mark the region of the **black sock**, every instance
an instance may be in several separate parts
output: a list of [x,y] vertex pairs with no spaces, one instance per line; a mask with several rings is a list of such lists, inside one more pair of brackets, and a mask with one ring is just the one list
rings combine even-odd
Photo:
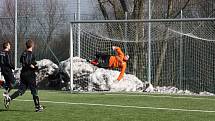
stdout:
[[9,94],[10,92],[13,88],[8,88],[7,91]]
[[34,95],[33,96],[34,103],[36,108],[40,106],[39,99],[39,97]]
[[15,92],[9,97],[11,97],[11,101],[12,100],[19,96],[21,94],[19,93],[21,92],[17,91]]

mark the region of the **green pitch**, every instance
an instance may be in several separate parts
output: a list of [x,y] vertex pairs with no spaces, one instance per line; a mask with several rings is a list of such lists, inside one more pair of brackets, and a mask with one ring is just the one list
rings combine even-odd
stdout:
[[[1,102],[0,109],[0,120],[3,121],[215,121],[215,97],[184,96],[168,95],[149,95],[140,93],[136,94],[125,94],[107,93],[71,94],[67,92],[49,91],[39,91],[40,98],[41,100],[41,104],[46,106],[45,112],[34,112],[34,107],[32,99],[30,92],[26,92],[24,96],[17,98],[17,100],[12,101],[9,110],[5,110],[3,104],[3,96],[0,97]],[[0,93],[4,92],[1,89]]]

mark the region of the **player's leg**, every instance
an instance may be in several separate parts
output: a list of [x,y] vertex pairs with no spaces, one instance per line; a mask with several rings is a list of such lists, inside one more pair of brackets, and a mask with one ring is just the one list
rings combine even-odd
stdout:
[[96,66],[99,64],[99,60],[101,60],[101,54],[100,53],[96,53],[95,56],[95,58],[93,60],[89,61],[90,63]]
[[104,54],[102,53],[97,52],[95,55],[95,58],[94,59],[90,61],[90,63],[96,66],[100,63],[102,63],[102,59]]
[[4,96],[8,96],[10,91],[13,89],[16,84],[16,81],[14,75],[11,73],[13,72],[9,73],[3,77],[5,77],[5,84],[4,85],[5,91],[3,95]]
[[27,89],[27,85],[24,81],[20,81],[20,83],[17,91],[15,91],[12,95],[7,98],[5,98],[4,103],[6,109],[8,109],[10,104],[10,101],[18,97],[19,96],[23,95]]
[[3,88],[4,86],[4,90],[5,89],[3,93],[4,101],[4,105],[7,110],[9,108],[9,104],[10,100],[9,91],[10,91],[8,78],[5,78],[5,82]]
[[100,68],[106,68],[107,66],[106,62],[105,64],[106,60],[105,59],[107,58],[107,54],[103,53],[96,53],[95,57],[97,58],[89,62],[92,64]]
[[5,73],[3,74],[5,81],[3,86],[5,90],[3,93],[4,101],[5,103],[7,99],[8,101],[9,95],[9,91],[11,90],[10,81],[11,80],[10,73]]
[[101,53],[99,54],[101,59],[100,60],[99,65],[98,63],[98,67],[103,68],[108,68],[109,61],[110,55],[109,55],[106,53]]
[[17,84],[18,83],[15,78],[13,74],[11,74],[9,84],[9,88],[8,93],[10,93],[10,92]]
[[17,91],[16,91],[10,96],[11,100],[12,100],[18,97],[18,96],[22,96],[26,91],[28,87],[28,86],[24,81],[20,81],[20,83]]
[[9,85],[9,78],[10,80],[9,75],[8,73],[2,73],[3,76],[5,80],[2,84],[1,82],[2,87],[6,90],[8,89]]
[[93,65],[97,66],[98,64],[98,59],[97,58],[90,61],[89,62]]
[[37,79],[34,79],[34,81],[30,81],[29,86],[29,87],[31,91],[32,96],[34,101],[35,106],[35,110],[36,112],[40,112],[43,111],[43,106],[40,105],[40,103],[38,93],[36,82],[35,80]]
[[103,56],[103,68],[109,68],[109,63],[110,55],[105,54],[107,55]]

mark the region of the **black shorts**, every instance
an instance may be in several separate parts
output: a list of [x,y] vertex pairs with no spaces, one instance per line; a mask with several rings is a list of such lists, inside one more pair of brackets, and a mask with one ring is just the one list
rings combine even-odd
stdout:
[[6,88],[10,88],[14,87],[16,81],[14,76],[12,72],[8,72],[6,73],[2,73],[2,75],[3,75],[5,80],[5,84],[4,87]]
[[21,81],[29,81],[36,80],[36,76],[35,72],[31,71],[24,71],[26,72],[21,72],[20,77]]
[[99,61],[98,67],[103,68],[108,68],[109,64],[109,60],[111,56],[112,55],[109,55],[105,53],[97,53],[96,56],[97,60],[98,58],[98,63]]
[[36,79],[36,74],[33,72],[22,72],[20,76],[21,81],[20,79],[20,81],[19,90],[23,95],[28,88],[31,90],[31,94],[37,96],[38,92],[37,90]]

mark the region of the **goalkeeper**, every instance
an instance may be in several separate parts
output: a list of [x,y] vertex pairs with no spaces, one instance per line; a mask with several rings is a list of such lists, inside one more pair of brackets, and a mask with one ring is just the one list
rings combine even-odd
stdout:
[[90,62],[92,64],[98,67],[103,68],[107,68],[111,69],[115,68],[119,68],[121,72],[120,73],[120,74],[117,79],[119,82],[122,79],[126,69],[127,64],[126,64],[129,58],[129,56],[124,54],[121,49],[121,48],[116,46],[112,46],[112,48],[116,53],[116,55],[110,55],[102,53],[98,53],[96,54],[96,58]]

